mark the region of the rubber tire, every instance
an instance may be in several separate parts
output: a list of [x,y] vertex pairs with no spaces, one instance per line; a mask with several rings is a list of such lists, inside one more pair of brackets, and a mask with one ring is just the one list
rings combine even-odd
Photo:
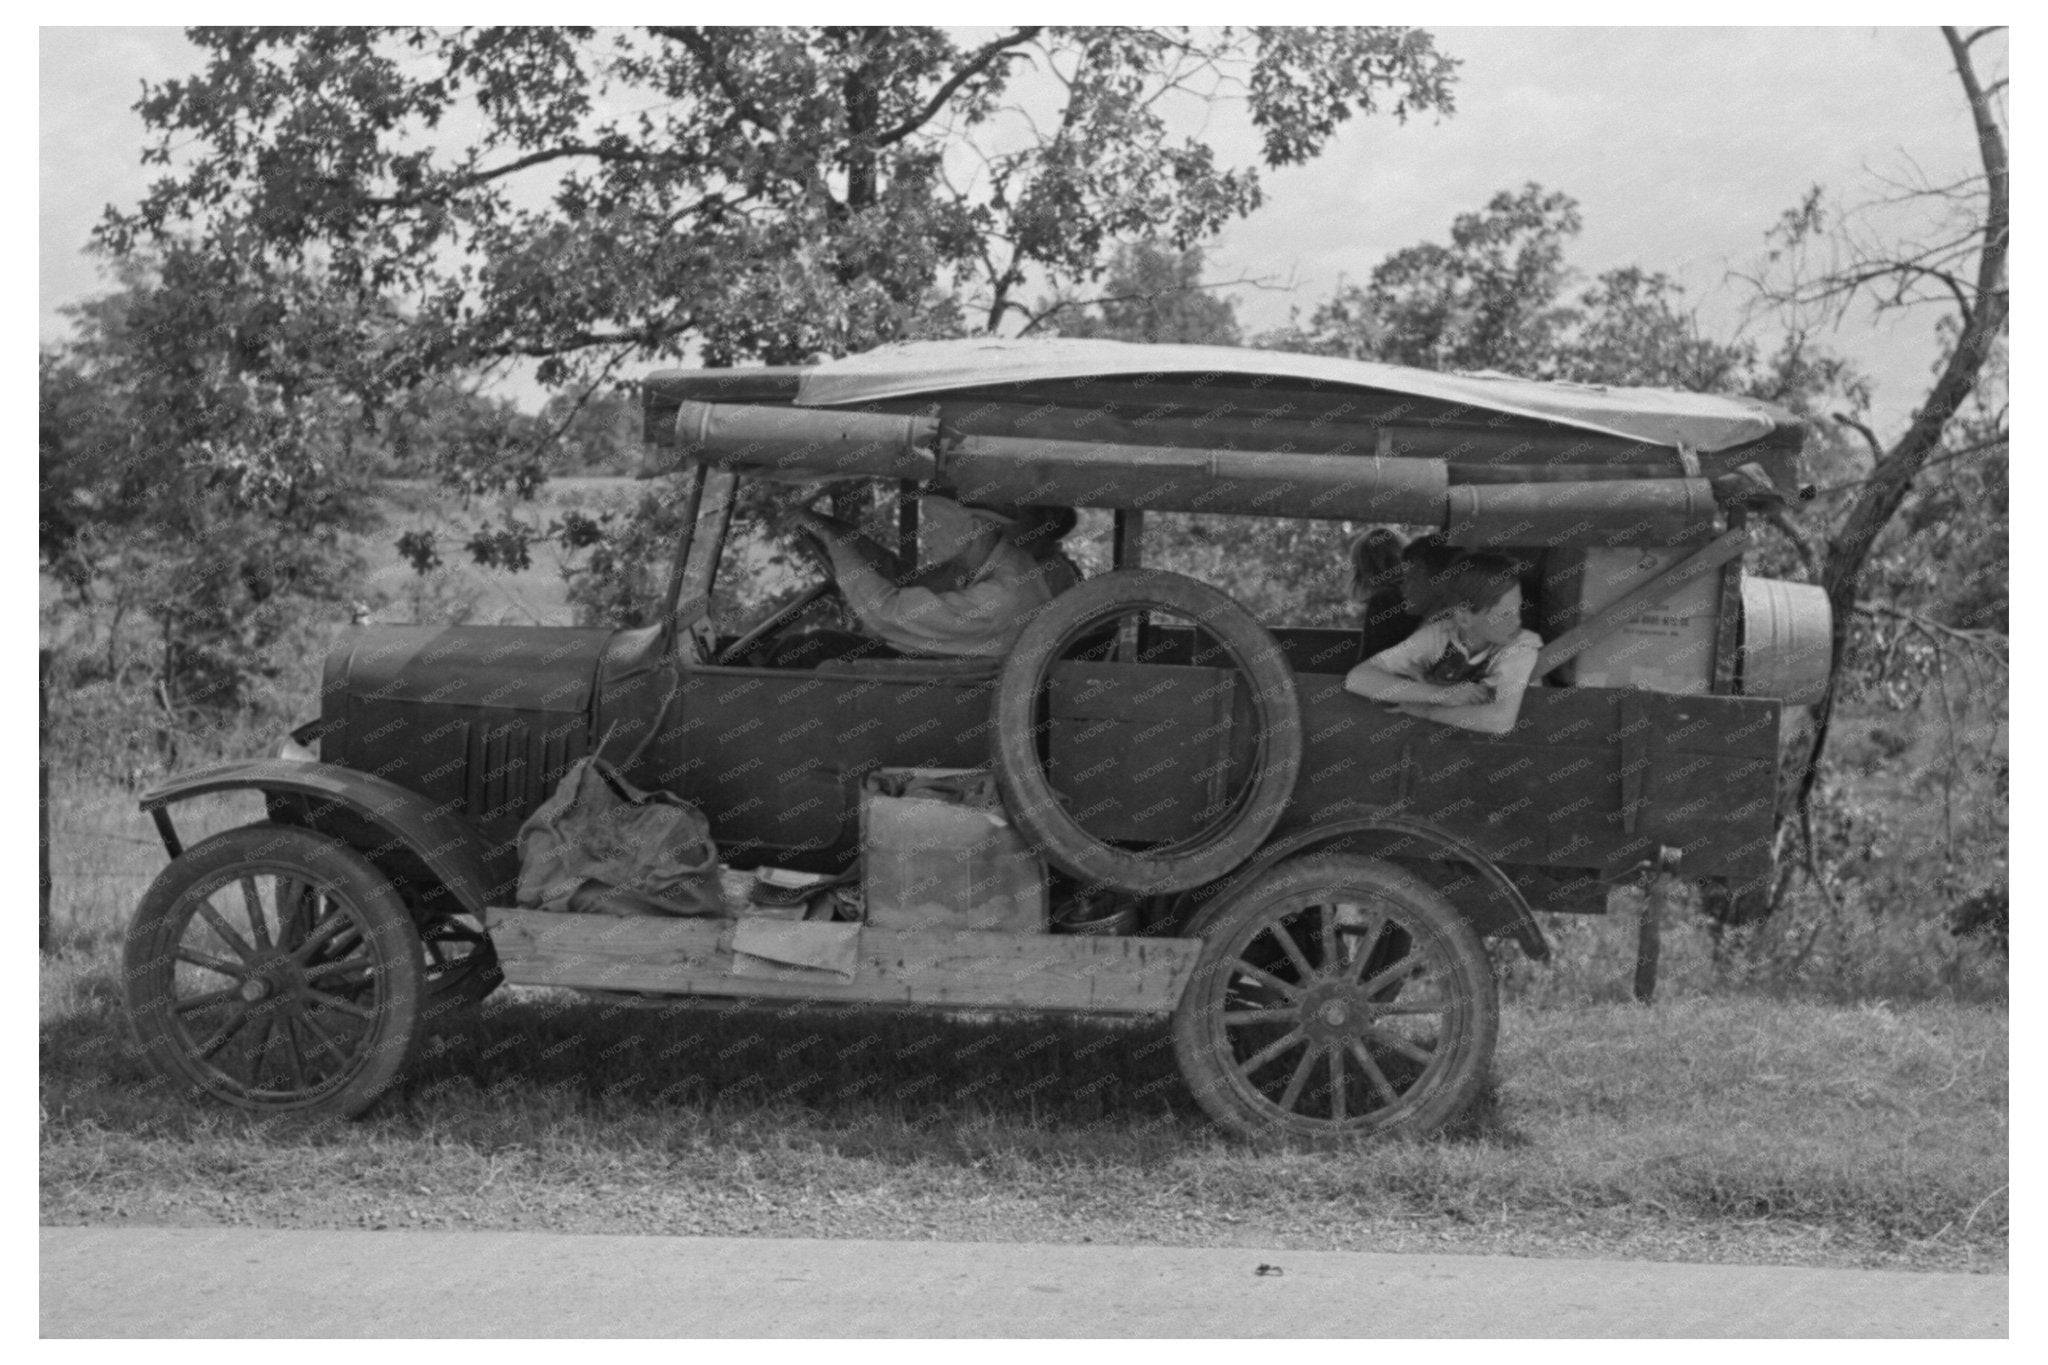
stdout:
[[[152,1067],[173,1083],[231,1105],[262,1114],[325,1118],[353,1117],[368,1109],[399,1081],[416,1039],[426,989],[422,946],[400,894],[367,859],[337,839],[293,826],[259,823],[216,834],[174,859],[145,892],[127,934],[124,950],[124,1000],[130,1028]],[[280,871],[320,883],[332,897],[347,904],[374,973],[383,977],[385,993],[348,1071],[294,1098],[280,1100],[239,1093],[235,1083],[198,1058],[175,1018],[170,958],[197,901],[249,871]]]
[[[1200,912],[1187,931],[1204,941],[1195,969],[1172,1018],[1171,1030],[1178,1066],[1196,1101],[1217,1124],[1236,1137],[1256,1140],[1282,1138],[1334,1141],[1430,1135],[1460,1115],[1484,1089],[1491,1071],[1499,1024],[1498,992],[1492,966],[1477,934],[1448,900],[1414,874],[1384,861],[1345,854],[1322,854],[1287,861],[1265,872],[1236,894]],[[1233,964],[1274,916],[1274,909],[1302,895],[1340,888],[1390,907],[1417,946],[1445,969],[1454,1000],[1441,1069],[1424,1071],[1398,1103],[1340,1125],[1327,1118],[1290,1113],[1239,1078],[1221,1017]]]
[[[995,768],[1007,811],[1031,845],[1057,869],[1083,882],[1146,896],[1176,892],[1215,881],[1245,863],[1269,837],[1293,795],[1303,756],[1301,712],[1294,673],[1272,635],[1225,593],[1185,576],[1160,570],[1124,570],[1097,577],[1054,599],[1025,628],[1000,671],[994,704]],[[1092,835],[1062,807],[1039,758],[1036,731],[1039,697],[1068,646],[1107,618],[1143,606],[1173,612],[1197,621],[1221,642],[1252,688],[1253,718],[1266,746],[1237,815],[1193,847],[1163,852],[1122,850]]]

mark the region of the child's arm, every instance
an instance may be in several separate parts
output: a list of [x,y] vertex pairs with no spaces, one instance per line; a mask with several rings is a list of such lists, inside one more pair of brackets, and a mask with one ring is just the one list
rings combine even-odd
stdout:
[[1540,642],[1530,643],[1534,638],[1525,632],[1524,636],[1504,651],[1495,669],[1489,673],[1490,699],[1473,704],[1441,705],[1404,705],[1396,708],[1402,712],[1454,727],[1482,733],[1505,735],[1515,727],[1523,695],[1540,653]]
[[1439,684],[1402,677],[1381,666],[1375,658],[1354,666],[1345,677],[1344,689],[1353,694],[1376,701],[1417,704],[1441,707],[1472,699],[1480,684]]
[[1447,638],[1442,627],[1432,622],[1417,629],[1407,639],[1354,666],[1346,675],[1344,689],[1352,694],[1380,702],[1428,704],[1438,706],[1479,700],[1479,695],[1470,684],[1443,685],[1418,679],[1443,650]]

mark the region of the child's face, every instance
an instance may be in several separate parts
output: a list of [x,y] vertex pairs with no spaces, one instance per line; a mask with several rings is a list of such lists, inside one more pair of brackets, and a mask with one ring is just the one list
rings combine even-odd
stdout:
[[1461,605],[1454,610],[1454,617],[1461,632],[1470,643],[1492,646],[1504,645],[1512,641],[1520,631],[1522,596],[1519,585],[1513,585],[1485,612],[1474,612]]

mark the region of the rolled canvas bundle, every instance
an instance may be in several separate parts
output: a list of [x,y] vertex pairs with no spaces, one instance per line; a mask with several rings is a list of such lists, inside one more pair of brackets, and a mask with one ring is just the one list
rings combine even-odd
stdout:
[[1449,489],[1444,526],[1448,540],[1460,546],[1532,546],[1659,545],[1682,544],[1710,537],[1715,533],[1717,509],[1711,484],[1706,479],[1646,479],[1642,480],[1466,485]]
[[1563,469],[1532,464],[1527,481],[1499,482],[1505,467],[1490,468],[1487,482],[1453,482],[1445,460],[1376,454],[1310,454],[1281,450],[1210,449],[976,434],[948,435],[931,415],[686,401],[677,409],[676,448],[681,455],[744,468],[753,474],[791,479],[872,477],[910,480],[943,488],[964,500],[1218,514],[1361,520],[1441,527],[1457,545],[1680,544],[1714,534],[1717,510],[1710,482],[1699,478],[1558,478]]
[[683,456],[743,467],[758,475],[805,480],[871,477],[927,481],[936,476],[937,418],[918,414],[884,414],[748,404],[715,404],[686,400],[678,408],[675,423],[676,449]]
[[941,477],[964,498],[1161,511],[1432,523],[1442,519],[1448,474],[1442,461],[1339,455],[1102,444],[1017,437],[966,436],[948,446],[941,459]]

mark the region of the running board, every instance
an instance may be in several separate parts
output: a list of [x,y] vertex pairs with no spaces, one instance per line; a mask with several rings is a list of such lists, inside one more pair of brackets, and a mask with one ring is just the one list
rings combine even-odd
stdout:
[[606,916],[492,908],[484,918],[506,979],[513,984],[688,996],[1154,1015],[1171,1013],[1191,976],[1201,947],[1200,939],[1021,934],[933,929],[908,931],[816,922]]

